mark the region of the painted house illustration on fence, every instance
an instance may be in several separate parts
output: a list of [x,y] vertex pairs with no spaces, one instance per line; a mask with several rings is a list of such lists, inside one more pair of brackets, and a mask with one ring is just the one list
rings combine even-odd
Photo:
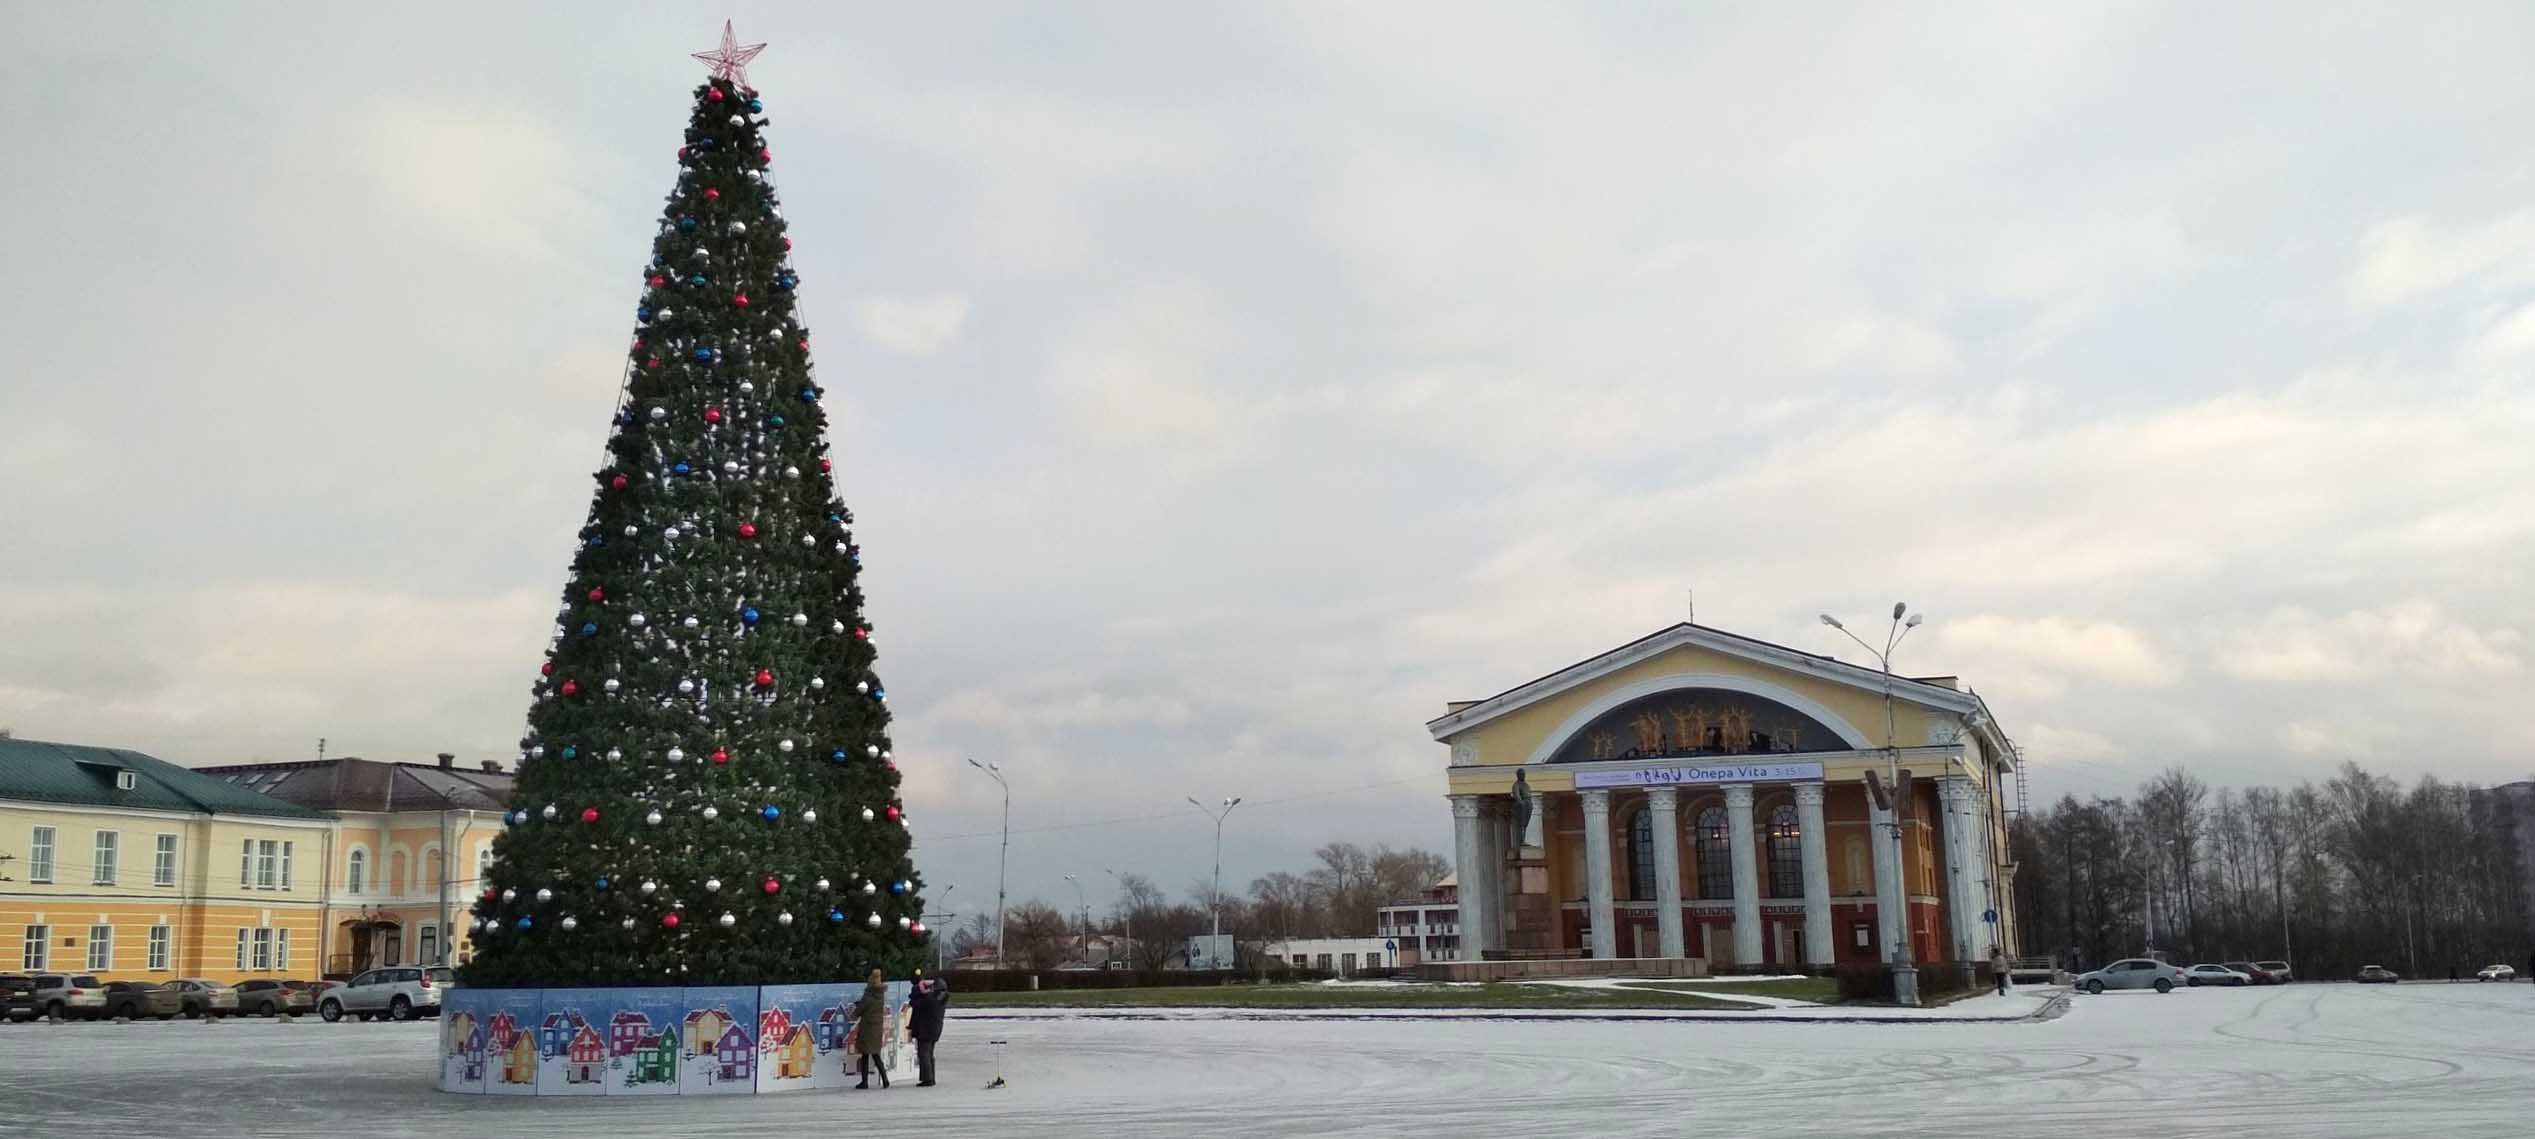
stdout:
[[533,1085],[536,1079],[537,1059],[534,1039],[530,1033],[515,1032],[509,1047],[502,1050],[501,1082],[516,1085]]
[[762,1050],[770,1054],[782,1047],[794,1023],[787,1009],[779,1007],[765,1009],[761,1012],[758,1029],[758,1041]]
[[812,1032],[807,1026],[794,1025],[787,1028],[782,1043],[777,1051],[775,1074],[776,1079],[807,1079],[812,1077],[814,1052]]
[[632,1065],[626,1082],[627,1086],[651,1083],[673,1083],[677,1081],[679,1037],[674,1027],[664,1027],[659,1032],[647,1034],[632,1055]]
[[610,1020],[608,1031],[608,1053],[611,1058],[621,1058],[631,1056],[643,1047],[653,1034],[647,1015],[635,1010],[620,1010]]
[[741,1082],[754,1080],[756,1057],[755,1047],[747,1032],[734,1023],[726,1026],[714,1047],[714,1056],[718,1066],[718,1079],[727,1082]]
[[470,1026],[457,1054],[462,1060],[460,1078],[462,1082],[473,1083],[483,1079],[486,1066],[486,1054],[485,1033],[479,1028]]
[[[442,1027],[445,1055],[458,1056],[464,1053],[467,1041],[477,1028],[478,1022],[473,1014],[465,1011],[460,1011],[444,1016]],[[476,1048],[481,1051],[480,1036]]]
[[604,1041],[596,1029],[584,1023],[568,1044],[566,1050],[566,1084],[594,1084],[600,1081],[602,1072],[606,1065],[606,1050]]
[[843,1050],[850,1042],[853,1017],[847,1008],[831,1006],[822,1010],[817,1017],[815,1031],[815,1043],[817,1051],[822,1054]]
[[538,1032],[540,1053],[549,1058],[563,1055],[576,1036],[588,1027],[582,1015],[575,1009],[546,1015]]
[[490,1048],[496,1053],[507,1053],[518,1034],[517,1023],[510,1012],[496,1012],[490,1020],[487,1038]]
[[699,1057],[710,1055],[727,1029],[733,1027],[734,1019],[726,1007],[718,1007],[711,1009],[693,1010],[684,1019],[684,1038],[690,1056]]

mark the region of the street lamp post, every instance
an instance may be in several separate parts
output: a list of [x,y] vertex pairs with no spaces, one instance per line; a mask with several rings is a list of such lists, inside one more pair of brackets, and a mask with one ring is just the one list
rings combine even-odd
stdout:
[[[1911,937],[1902,821],[1907,804],[1895,799],[1889,829],[1895,879],[1901,879],[1894,925],[1898,933],[1889,949],[1896,1003],[1910,1007],[1919,1004]],[[1880,651],[1857,636],[1830,614],[1820,614],[1820,622],[1843,633],[1876,659],[1881,670],[1884,706],[1887,718],[1886,745],[1887,781],[1897,795],[1900,790],[1897,735],[1891,662],[1893,652],[1910,631],[1922,624],[1922,616],[1908,612],[1905,602],[1894,603],[1887,640]]]
[[[928,907],[924,915],[933,920],[934,933],[928,939],[931,945],[934,969],[938,972],[943,969],[942,956],[944,943],[948,940],[948,933],[955,928],[957,914],[946,909],[936,912]],[[946,907],[950,896],[956,889],[956,883],[945,887],[939,896],[932,899],[933,905]]]
[[980,762],[970,757],[966,762],[992,777],[1001,789],[1003,798],[1001,838],[998,861],[998,880],[996,919],[996,943],[995,966],[999,971],[1004,967],[1006,890],[1005,879],[1009,845],[1010,791],[1008,783],[996,764]]
[[1082,948],[1086,963],[1088,963],[1088,943],[1089,929],[1088,908],[1084,898],[1080,881],[1076,874],[1068,873],[1061,876],[1077,891],[1078,911],[1080,915],[1082,941],[1078,943]]
[[1240,797],[1229,797],[1223,800],[1220,809],[1210,808],[1190,795],[1187,800],[1215,821],[1215,836],[1213,882],[1209,901],[1212,914],[1212,928],[1209,946],[1210,968],[1222,969],[1220,957],[1220,901],[1221,841],[1223,824],[1230,811],[1242,801]]
[[1132,907],[1130,901],[1125,897],[1123,883],[1114,869],[1104,867],[1104,873],[1108,874],[1119,887],[1121,891],[1121,907],[1122,937],[1126,943],[1131,960],[1136,954],[1135,944],[1132,934]]

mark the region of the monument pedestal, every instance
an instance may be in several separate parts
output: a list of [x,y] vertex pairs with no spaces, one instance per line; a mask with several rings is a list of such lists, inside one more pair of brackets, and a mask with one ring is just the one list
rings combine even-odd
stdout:
[[1550,889],[1550,877],[1544,850],[1536,846],[1526,846],[1519,849],[1509,863],[1507,909],[1510,919],[1505,937],[1508,952],[1536,954],[1557,949],[1557,913]]

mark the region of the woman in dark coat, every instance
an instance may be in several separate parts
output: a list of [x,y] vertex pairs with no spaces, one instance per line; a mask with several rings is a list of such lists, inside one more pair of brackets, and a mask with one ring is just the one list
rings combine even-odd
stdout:
[[890,1086],[887,1069],[881,1058],[887,1035],[886,1020],[886,981],[882,971],[874,969],[869,977],[866,989],[856,1003],[854,1010],[857,1022],[855,1032],[858,1049],[858,1071],[862,1079],[855,1087],[868,1090],[871,1071],[878,1068],[884,1091]]
[[910,1033],[916,1044],[919,1069],[919,1087],[935,1086],[934,1050],[943,1028],[946,1009],[950,996],[946,984],[937,978],[921,978],[916,982],[914,994],[911,998]]

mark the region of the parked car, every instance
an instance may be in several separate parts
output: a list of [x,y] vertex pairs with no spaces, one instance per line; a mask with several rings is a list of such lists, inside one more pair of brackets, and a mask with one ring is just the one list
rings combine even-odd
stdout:
[[173,1019],[182,1010],[182,992],[171,985],[142,981],[116,981],[107,983],[104,1015],[108,1017],[138,1019]]
[[39,1014],[56,1019],[86,1018],[92,1019],[102,1014],[106,1003],[104,982],[92,975],[41,974],[34,977],[34,1001]]
[[455,985],[454,971],[446,966],[386,968],[367,971],[340,985],[325,990],[318,996],[320,1016],[331,1023],[349,1014],[365,1021],[377,1016],[402,1021],[421,1015],[438,1015],[443,991]]
[[35,981],[32,976],[23,974],[0,974],[0,1022],[34,1018],[37,1014],[38,1008],[35,998]]
[[2363,967],[2354,978],[2358,983],[2395,983],[2400,981],[2399,975],[2379,965],[2370,964]]
[[2257,963],[2247,962],[2224,962],[2227,968],[2246,975],[2252,984],[2257,986],[2278,984],[2281,980]]
[[2187,983],[2185,974],[2171,965],[2150,959],[2141,958],[2116,961],[2094,971],[2080,975],[2074,980],[2075,987],[2092,994],[2099,994],[2109,989],[2153,989],[2161,995]]
[[2293,969],[2287,961],[2258,961],[2253,963],[2257,968],[2273,977],[2273,983],[2284,984],[2291,982],[2294,978]]
[[234,1015],[238,1009],[238,990],[227,983],[205,978],[184,978],[169,983],[180,992],[182,1014],[190,1018],[220,1017]]
[[2479,971],[2476,981],[2513,981],[2517,975],[2513,967],[2507,964],[2493,964]]
[[303,1014],[315,1011],[319,982],[292,980],[253,979],[241,982],[236,986],[236,1007],[239,1014],[270,1016],[281,1014]]
[[2206,985],[2240,987],[2251,983],[2251,977],[2221,964],[2203,963],[2193,965],[2184,971],[2187,985],[2196,987]]

